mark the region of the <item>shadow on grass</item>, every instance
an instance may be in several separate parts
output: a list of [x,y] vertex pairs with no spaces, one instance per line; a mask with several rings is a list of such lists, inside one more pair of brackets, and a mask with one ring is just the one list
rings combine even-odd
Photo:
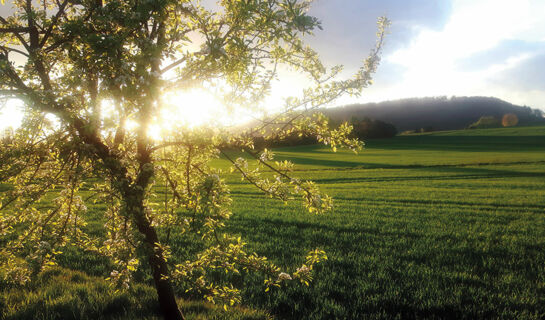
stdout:
[[[363,167],[363,166],[367,167],[368,164],[358,161],[347,161],[343,160],[342,156],[336,157],[336,159],[319,159],[310,157],[308,158],[304,157],[288,156],[279,156],[275,157],[277,161],[282,161],[286,160],[290,161],[296,165],[310,165],[314,166],[335,167],[335,168],[342,167]],[[374,165],[373,163],[368,165]]]
[[[90,277],[82,273],[60,268],[54,268],[42,273],[36,281],[25,287],[4,288],[0,293],[0,319],[11,320],[46,320],[71,320],[100,319],[115,320],[128,319],[141,320],[162,319],[159,310],[156,295],[154,288],[133,282],[129,290],[116,290],[101,278]],[[220,307],[197,301],[186,301],[180,300],[179,304],[187,319],[265,320],[270,319],[269,315],[263,312],[239,307],[232,307],[225,311]]]
[[[310,180],[319,184],[347,184],[363,182],[393,182],[406,181],[457,180],[491,179],[512,178],[534,178],[545,177],[545,172],[502,170],[486,168],[484,165],[475,167],[446,165],[428,166],[413,165],[403,166],[396,166],[376,163],[370,165],[365,169],[410,169],[410,171],[404,171],[405,175],[386,176],[356,177],[347,177],[340,173],[336,176],[328,178],[311,178]],[[243,192],[234,190],[232,194],[262,194],[257,192]],[[233,185],[242,185],[249,184],[248,182],[239,180],[234,182],[229,183]],[[341,163],[351,163],[340,161],[337,163],[342,167]],[[420,172],[420,175],[409,174],[415,172]],[[320,163],[319,159],[316,163]]]
[[381,164],[375,164],[378,168],[397,169],[411,169],[411,172],[422,172],[422,175],[406,175],[394,176],[372,177],[343,177],[321,178],[311,180],[317,183],[326,184],[368,182],[391,182],[402,181],[425,180],[449,180],[472,179],[481,179],[486,178],[490,179],[520,177],[545,177],[545,172],[532,172],[505,170],[492,169],[481,167],[476,168],[461,166],[389,166]]
[[375,149],[392,149],[397,150],[399,149],[449,151],[486,152],[511,152],[530,151],[545,150],[545,136],[453,136],[414,135],[416,136],[398,136],[392,139],[372,140],[366,141],[368,148]]

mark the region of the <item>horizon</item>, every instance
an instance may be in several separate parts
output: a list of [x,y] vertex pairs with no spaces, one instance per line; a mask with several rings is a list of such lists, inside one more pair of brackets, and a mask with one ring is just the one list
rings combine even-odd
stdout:
[[327,108],[341,108],[349,106],[359,105],[376,104],[380,104],[390,102],[402,101],[406,100],[427,99],[446,98],[444,99],[451,100],[454,98],[475,98],[496,99],[505,102],[512,105],[516,107],[528,107],[532,109],[535,109],[543,111],[545,115],[545,110],[527,105],[519,105],[503,99],[493,96],[473,95],[469,96],[461,95],[437,95],[435,96],[414,96],[402,98],[390,99],[378,101],[363,102],[359,102],[342,105],[332,106]]
[[[539,110],[543,112],[542,115],[545,119],[545,110],[527,105],[519,105],[495,96],[486,96],[474,95],[470,96],[446,95],[438,95],[436,96],[416,96],[383,100],[379,101],[370,101],[364,102],[358,101],[339,104],[330,105],[322,109],[340,109],[354,107],[362,107],[373,104],[378,105],[390,102],[394,102],[411,100],[444,98],[448,100],[455,98],[475,98],[496,99],[516,107],[525,108],[529,108],[533,110]],[[167,122],[171,126],[176,125],[177,120],[191,128],[196,128],[202,126],[210,126],[217,125],[208,114],[204,117],[198,117],[197,112],[191,112],[187,115],[193,120],[189,122],[177,116],[173,118],[166,113],[161,114],[162,119]],[[0,134],[6,130],[15,129],[19,127],[24,115],[16,109],[22,108],[16,104],[8,104],[4,107],[0,104],[0,116],[4,117],[5,113],[9,113],[10,121],[14,121],[18,124],[14,126],[0,122]],[[231,127],[237,128],[252,121],[252,117],[242,119],[243,121],[227,123],[222,126],[226,128]],[[152,126],[150,135],[155,139],[159,137],[161,132],[161,128],[157,126]],[[212,109],[219,107],[214,102],[211,107],[204,108],[211,113],[216,112]],[[202,96],[202,92],[197,92],[197,96],[201,95],[201,99],[210,100],[211,96]],[[129,125],[132,129],[136,128],[136,123],[130,122]],[[194,94],[190,92],[188,97],[194,98]]]

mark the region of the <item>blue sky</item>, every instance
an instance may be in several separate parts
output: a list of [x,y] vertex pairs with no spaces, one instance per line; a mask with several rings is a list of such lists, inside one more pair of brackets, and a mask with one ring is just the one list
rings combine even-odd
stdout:
[[375,77],[375,84],[366,90],[361,97],[341,100],[345,103],[378,101],[417,96],[454,95],[467,95],[494,96],[515,103],[545,110],[545,0],[539,0],[437,0],[316,0],[311,13],[322,21],[324,29],[307,41],[320,52],[323,59],[328,65],[345,64],[347,74],[356,69],[360,61],[369,51],[374,42],[375,22],[378,16],[385,15],[393,22],[382,57],[382,63]]

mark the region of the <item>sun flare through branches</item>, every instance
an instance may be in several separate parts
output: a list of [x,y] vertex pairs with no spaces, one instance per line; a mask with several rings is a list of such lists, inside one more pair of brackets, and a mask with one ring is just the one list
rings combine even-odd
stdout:
[[[20,98],[25,117],[14,135],[0,141],[0,180],[10,186],[0,196],[0,284],[21,285],[33,280],[37,274],[55,265],[66,246],[73,246],[107,260],[112,269],[106,279],[117,289],[126,290],[138,279],[153,279],[160,310],[165,319],[184,320],[176,295],[185,292],[182,298],[200,297],[211,303],[223,303],[225,308],[242,301],[242,291],[230,282],[242,272],[259,272],[265,290],[281,287],[284,282],[296,281],[308,286],[313,276],[313,266],[328,258],[320,247],[310,251],[299,268],[282,269],[269,260],[247,249],[241,237],[229,233],[226,225],[231,216],[232,196],[223,176],[229,170],[254,187],[264,196],[283,201],[298,201],[307,212],[317,214],[332,210],[332,201],[311,181],[296,177],[291,161],[274,161],[274,153],[253,143],[265,135],[287,136],[308,134],[332,148],[345,147],[357,152],[363,144],[350,136],[352,127],[346,123],[331,129],[325,115],[313,112],[344,95],[358,95],[369,85],[378,66],[388,19],[379,17],[376,44],[360,68],[350,78],[340,78],[341,66],[328,68],[321,63],[317,52],[304,43],[303,37],[322,27],[318,18],[308,15],[311,0],[217,1],[217,8],[208,8],[199,1],[29,1],[17,1],[12,16],[0,20],[0,98]],[[305,75],[309,84],[299,83],[300,95],[284,99],[282,112],[268,117],[263,107],[282,66]],[[98,233],[86,231],[87,219],[96,213],[103,222]],[[198,250],[177,250],[174,239],[185,239]],[[218,168],[214,163],[219,156],[229,162],[228,168]],[[90,216],[87,210],[98,202],[103,206]],[[228,279],[216,279],[216,270],[224,271]],[[44,207],[40,201],[52,198],[52,205]],[[27,57],[21,62],[15,59],[15,54]],[[239,150],[244,156],[233,156],[232,150]],[[245,124],[261,115],[249,128]]]

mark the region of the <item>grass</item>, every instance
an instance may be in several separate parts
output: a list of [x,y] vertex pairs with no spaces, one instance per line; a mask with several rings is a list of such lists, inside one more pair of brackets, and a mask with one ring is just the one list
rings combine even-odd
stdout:
[[[285,204],[265,197],[235,174],[225,175],[232,189],[234,215],[227,227],[230,232],[241,235],[252,249],[291,270],[302,263],[306,251],[319,247],[327,252],[329,260],[318,266],[313,283],[308,287],[292,284],[265,294],[261,277],[250,275],[237,280],[243,285],[244,304],[255,310],[267,310],[279,319],[473,319],[478,318],[545,319],[545,126],[457,131],[401,136],[392,139],[367,141],[367,149],[358,155],[345,151],[333,153],[323,145],[276,149],[277,159],[291,159],[296,165],[296,176],[315,181],[335,199],[335,209],[328,214],[317,216],[306,214],[299,202]],[[24,290],[2,290],[0,305],[6,319],[48,319],[89,318],[99,315],[106,319],[152,319],[157,316],[153,288],[138,283],[132,293],[113,293],[102,280],[110,267],[96,257],[73,250],[66,250],[61,266],[77,271],[57,271],[52,277]],[[184,310],[194,318],[266,319],[265,313],[243,309],[228,314],[205,304],[183,302]],[[187,250],[187,243],[176,237],[172,252],[181,254]],[[98,230],[100,208],[91,209]],[[228,168],[227,160],[217,159],[216,167]],[[114,300],[121,307],[108,311]]]
[[293,266],[300,262],[301,253],[316,246],[326,250],[330,259],[320,267],[311,288],[289,287],[268,297],[260,293],[255,284],[247,283],[246,298],[253,306],[270,310],[280,318],[299,319],[483,318],[542,319],[545,315],[545,129],[540,127],[458,131],[398,137],[394,139],[367,141],[367,150],[357,155],[348,152],[332,153],[325,147],[311,146],[275,150],[279,158],[293,159],[299,169],[296,175],[316,181],[337,201],[335,211],[322,216],[309,216],[296,204],[285,206],[273,200],[263,199],[253,188],[241,183],[234,185],[236,215],[229,227],[231,231],[243,235],[259,253],[275,258],[282,265]]
[[[163,319],[159,315],[159,309],[154,288],[138,283],[132,285],[129,290],[119,291],[113,289],[103,278],[90,276],[85,273],[56,267],[40,274],[37,280],[23,288],[5,288],[0,293],[0,318],[8,320],[33,319],[91,320],[92,319],[119,320],[123,319],[150,320]],[[232,307],[226,312],[221,307],[201,302],[179,300],[179,305],[182,309],[187,320],[214,319],[247,320],[265,320],[271,318],[266,313],[239,307]]]

